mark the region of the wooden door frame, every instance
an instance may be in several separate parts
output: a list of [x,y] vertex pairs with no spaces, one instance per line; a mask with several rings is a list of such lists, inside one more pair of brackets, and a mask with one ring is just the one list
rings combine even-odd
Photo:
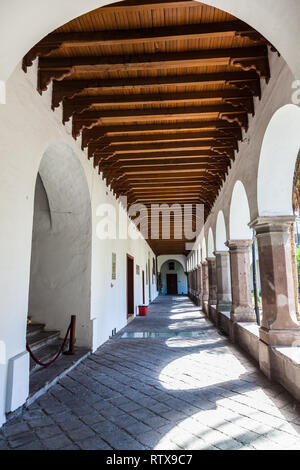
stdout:
[[[134,309],[135,301],[134,303],[135,298],[134,293],[134,279],[135,275],[134,270],[134,257],[128,254],[126,254],[126,302],[127,314],[127,318],[130,318],[131,315],[134,315]],[[128,274],[128,260],[132,260],[133,264],[133,271],[132,278],[133,284],[132,288],[133,292],[132,298],[133,306],[133,313],[129,313],[128,304],[128,283],[129,279]]]

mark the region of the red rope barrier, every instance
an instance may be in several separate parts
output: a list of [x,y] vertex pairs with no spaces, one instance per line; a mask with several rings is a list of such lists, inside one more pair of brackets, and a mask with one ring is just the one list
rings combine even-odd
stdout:
[[66,334],[63,342],[58,352],[54,357],[53,359],[46,363],[39,361],[31,350],[27,342],[26,347],[26,348],[30,355],[33,360],[39,365],[43,367],[47,367],[54,363],[62,353],[64,348],[65,347],[68,336],[71,329],[71,322],[66,333]]

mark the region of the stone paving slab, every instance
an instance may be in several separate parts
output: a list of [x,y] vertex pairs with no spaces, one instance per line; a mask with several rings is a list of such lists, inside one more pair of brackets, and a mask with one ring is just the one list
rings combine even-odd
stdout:
[[[122,331],[86,359],[20,415],[8,422],[0,431],[0,450],[14,449],[51,450],[69,449],[96,450],[142,450],[146,449],[167,450],[231,450],[300,449],[300,406],[282,387],[267,380],[254,363],[217,331],[205,317],[202,312],[185,297],[159,297],[159,298],[149,307],[149,316],[135,319]],[[200,331],[200,337],[168,336],[164,338],[121,338],[123,332],[152,331],[159,332]]]

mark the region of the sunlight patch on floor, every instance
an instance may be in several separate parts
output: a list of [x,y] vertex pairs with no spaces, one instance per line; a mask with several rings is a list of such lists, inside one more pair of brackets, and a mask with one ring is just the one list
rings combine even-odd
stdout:
[[245,374],[247,371],[237,358],[233,357],[231,352],[227,351],[222,348],[206,351],[201,351],[197,353],[189,354],[179,358],[169,364],[163,368],[159,376],[159,381],[164,388],[171,390],[187,390],[201,388],[216,385],[225,381],[234,380],[239,379],[240,375]]

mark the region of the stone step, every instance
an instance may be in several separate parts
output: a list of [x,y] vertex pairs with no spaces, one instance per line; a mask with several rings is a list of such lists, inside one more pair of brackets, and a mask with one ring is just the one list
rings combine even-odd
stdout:
[[59,339],[60,335],[60,331],[39,331],[31,337],[28,338],[28,342],[29,346],[32,351],[36,351],[50,344],[52,344]]
[[31,338],[35,335],[43,331],[45,327],[45,325],[40,323],[31,323],[27,325],[27,334],[26,332],[27,341],[28,343],[29,338]]
[[[53,359],[56,355],[60,348],[62,344],[63,339],[58,339],[60,340],[56,340],[51,343],[39,348],[39,349],[35,350],[35,355],[40,362],[46,363]],[[40,369],[42,366],[38,365],[34,360],[30,358],[30,372],[32,373]],[[65,350],[68,349],[68,341],[65,348]],[[62,355],[56,360],[58,361],[63,357]]]

